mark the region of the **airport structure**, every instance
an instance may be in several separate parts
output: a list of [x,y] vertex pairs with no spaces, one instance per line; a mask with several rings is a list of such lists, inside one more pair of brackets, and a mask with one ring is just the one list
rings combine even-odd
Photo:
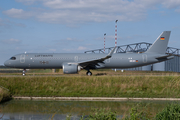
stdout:
[[[164,62],[162,62],[150,65],[140,67],[125,69],[123,70],[131,70],[154,71],[165,71],[180,72],[180,49],[171,47],[167,47],[166,54],[169,54],[174,55],[174,58],[166,61]],[[146,51],[147,51],[148,48],[152,45],[151,43],[141,42],[142,43],[129,44],[127,45],[117,46],[117,50],[116,48],[115,53],[142,53]],[[105,52],[104,52],[104,48],[100,49],[97,49],[93,50],[85,51],[85,53],[109,53],[114,47],[109,47],[111,48],[105,48]]]

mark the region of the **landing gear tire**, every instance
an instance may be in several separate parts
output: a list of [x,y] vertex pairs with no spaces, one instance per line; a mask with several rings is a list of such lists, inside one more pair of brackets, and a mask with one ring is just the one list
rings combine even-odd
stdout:
[[86,74],[86,75],[91,76],[92,74],[92,72],[88,71]]
[[25,74],[26,70],[24,69],[22,73],[23,76],[27,75]]

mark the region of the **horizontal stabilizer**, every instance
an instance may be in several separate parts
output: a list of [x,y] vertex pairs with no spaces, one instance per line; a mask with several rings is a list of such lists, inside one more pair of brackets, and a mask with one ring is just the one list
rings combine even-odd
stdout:
[[173,57],[175,56],[168,55],[166,56],[157,57],[156,59],[160,60],[163,59],[167,59],[167,60],[175,58]]

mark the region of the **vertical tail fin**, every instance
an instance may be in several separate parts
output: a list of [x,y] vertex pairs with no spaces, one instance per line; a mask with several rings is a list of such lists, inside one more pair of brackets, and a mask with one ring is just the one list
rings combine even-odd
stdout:
[[150,47],[146,52],[147,53],[154,53],[165,54],[167,47],[170,35],[171,31],[164,31],[156,40]]

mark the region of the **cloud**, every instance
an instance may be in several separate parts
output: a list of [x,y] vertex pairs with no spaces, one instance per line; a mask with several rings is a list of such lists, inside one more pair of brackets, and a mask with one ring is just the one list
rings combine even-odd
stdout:
[[59,44],[65,43],[65,44],[69,43],[68,44],[71,42],[82,42],[84,40],[73,38],[65,38],[67,39],[54,40],[53,41],[56,45]]
[[49,49],[50,52],[56,52],[56,49]]
[[[120,21],[134,21],[144,19],[146,15],[145,10],[146,12],[145,7],[141,6],[143,5],[136,4],[133,2],[126,1],[122,0],[114,0],[110,1],[106,0],[105,1],[87,0],[86,1],[82,0],[76,0],[74,1],[70,0],[64,1],[66,0],[38,0],[47,8],[49,8],[44,11],[35,11],[37,10],[31,11],[24,11],[23,9],[19,9],[13,8],[9,10],[4,11],[3,13],[11,17],[16,18],[24,19],[27,18],[32,17],[40,21],[51,23],[69,24],[73,24],[89,22],[104,22],[111,21],[117,19]],[[24,2],[30,2],[34,3],[34,0],[25,0]],[[23,2],[22,0],[16,0],[19,2]]]
[[113,21],[117,19],[120,21],[140,21],[146,19],[148,9],[157,9],[161,5],[166,8],[169,9],[175,9],[176,13],[180,11],[180,1],[178,0],[151,0],[147,1],[143,0],[134,0],[130,1],[126,0],[76,0],[16,0],[17,2],[21,2],[26,4],[30,4],[33,6],[34,3],[39,4],[44,6],[43,9],[44,10],[32,9],[28,11],[24,11],[23,9],[17,9],[13,8],[9,10],[2,12],[5,14],[11,17],[24,19],[25,18],[30,18],[30,17],[34,18],[39,21],[50,23],[67,24],[65,25],[72,26],[78,24],[80,24],[90,22],[102,22]]
[[9,27],[10,26],[7,21],[4,20],[0,18],[0,27]]
[[5,25],[3,23],[3,21],[0,17],[0,26],[1,26]]
[[77,47],[79,48],[73,48],[67,49],[69,48],[64,48],[63,51],[68,52],[72,52],[70,53],[74,52],[83,51],[88,49],[88,48],[81,46]]
[[79,45],[78,50],[87,50],[87,48],[82,46],[80,46]]
[[180,8],[180,1],[178,0],[166,0],[162,3],[166,8],[173,9]]
[[84,41],[79,39],[73,38],[66,38],[65,41],[72,41],[77,42],[81,42]]
[[174,10],[179,13],[180,13],[180,8],[178,9]]
[[64,50],[63,48],[63,51],[68,52],[76,51],[73,49],[69,49],[65,48]]
[[33,3],[40,1],[44,1],[42,0],[15,0],[15,1],[24,3],[26,5],[30,5],[35,4]]
[[91,22],[104,22],[111,21],[117,19],[120,21],[135,21],[140,19],[144,19],[144,17],[146,14],[146,7],[140,4],[136,4],[135,2],[131,2],[122,0],[111,0],[113,1],[103,0],[98,1],[96,0],[85,0],[87,1],[81,0],[74,0],[76,1],[70,0],[48,0],[43,3],[45,6],[55,10],[52,12],[48,12],[39,16],[39,19],[52,21],[53,22],[57,22],[57,20],[66,19],[66,22],[70,23],[72,22],[76,23],[79,21],[83,23],[88,21]]
[[2,29],[7,28],[12,28],[10,27],[15,26],[25,28],[27,26],[25,24],[19,23],[14,22],[7,19],[1,19],[0,17],[0,27],[5,27]]
[[16,44],[21,43],[21,40],[10,38],[12,39],[2,40],[1,41],[2,43],[9,44]]
[[5,11],[3,11],[3,13],[9,16],[14,18],[18,18],[25,19],[33,16],[34,15],[30,12],[27,12],[22,9],[18,9],[12,8],[12,9]]

